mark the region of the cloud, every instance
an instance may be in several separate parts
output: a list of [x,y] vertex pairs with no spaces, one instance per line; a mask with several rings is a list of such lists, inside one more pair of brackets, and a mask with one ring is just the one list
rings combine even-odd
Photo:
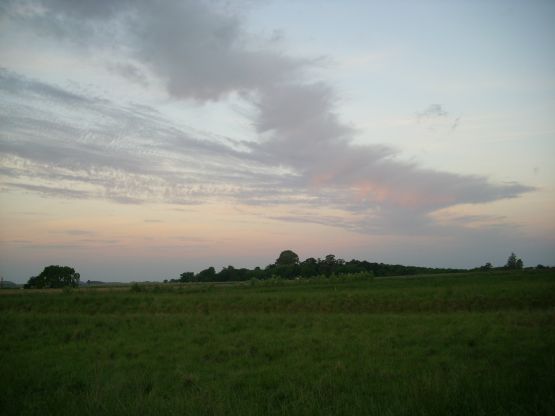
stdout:
[[109,63],[107,66],[109,70],[135,83],[145,87],[148,86],[148,80],[143,70],[136,65],[129,63],[121,63],[118,62],[114,63]]
[[0,68],[0,90],[5,93],[16,94],[21,91],[25,91],[29,94],[33,94],[35,98],[50,99],[68,105],[77,105],[90,104],[93,100],[85,96],[73,93],[61,88],[32,79],[20,76],[17,74],[9,71],[4,68]]
[[[28,82],[28,78],[0,70],[0,89],[7,91],[2,100],[4,108],[9,108],[9,112],[0,112],[0,120],[4,127],[0,134],[0,157],[3,176],[11,178],[5,186],[34,189],[43,193],[76,196],[103,197],[123,203],[136,203],[157,200],[197,203],[196,199],[233,192],[234,187],[227,183],[229,179],[241,182],[243,187],[262,185],[276,179],[264,165],[253,166],[252,155],[237,150],[192,131],[188,132],[174,127],[153,111],[137,106],[122,107],[106,100],[96,101],[85,96],[78,96],[82,103],[72,115],[65,106],[77,96],[72,93],[63,94],[63,89],[36,81]],[[44,106],[45,95],[49,99],[48,106]],[[32,182],[28,186],[17,181]],[[254,166],[256,175],[250,172]],[[40,181],[51,182],[38,185]]]
[[[518,196],[534,189],[517,183],[495,184],[483,177],[436,171],[398,160],[398,153],[387,146],[354,144],[357,129],[342,121],[336,110],[337,98],[333,88],[324,82],[307,82],[307,71],[318,60],[311,58],[295,58],[275,49],[271,41],[257,41],[245,30],[239,14],[219,4],[199,1],[171,1],[161,2],[117,0],[85,3],[66,0],[29,1],[36,6],[23,12],[15,6],[8,11],[10,17],[80,48],[108,50],[117,57],[111,68],[134,83],[143,78],[145,70],[164,85],[169,95],[178,100],[215,101],[234,93],[251,104],[255,111],[251,120],[260,140],[253,142],[226,138],[175,126],[151,108],[138,105],[123,106],[106,99],[100,99],[6,71],[0,71],[0,90],[5,91],[0,114],[2,125],[0,148],[4,176],[11,178],[4,186],[69,197],[104,198],[121,203],[141,203],[155,201],[190,204],[222,198],[252,205],[303,206],[314,211],[314,220],[364,232],[422,232],[433,227],[432,213],[443,208],[466,203],[484,203]],[[441,104],[433,104],[418,114],[419,119],[446,118],[448,114]],[[353,216],[343,221],[317,214],[320,207],[338,208]],[[281,216],[294,221],[294,215]]]
[[453,122],[453,124],[451,126],[451,131],[455,130],[458,126],[459,126],[461,117],[457,117]]
[[266,92],[259,104],[260,114],[257,128],[261,134],[270,133],[270,137],[255,148],[256,152],[266,155],[276,163],[285,163],[301,175],[296,180],[308,188],[325,189],[335,192],[339,189],[349,189],[355,199],[367,202],[367,207],[375,207],[392,212],[399,210],[416,214],[426,214],[441,208],[462,203],[483,203],[505,198],[511,198],[533,189],[516,183],[498,185],[490,184],[485,177],[461,175],[421,168],[414,164],[402,162],[395,159],[396,154],[389,148],[382,146],[359,146],[352,143],[353,129],[342,123],[333,111],[333,95],[327,86],[322,84],[294,85]]
[[431,104],[424,110],[416,114],[416,121],[424,126],[430,131],[442,132],[443,133],[447,132],[452,133],[460,124],[461,116],[453,117],[447,111],[441,104]]
[[70,230],[52,231],[50,232],[55,233],[59,233],[66,234],[72,236],[90,236],[95,234],[95,232],[93,231],[77,229],[68,229]]
[[448,116],[448,112],[445,110],[441,104],[431,104],[431,105],[421,112],[417,114],[418,118],[421,119],[439,118]]
[[21,183],[12,183],[8,182],[3,184],[9,188],[13,188],[20,189],[37,193],[47,196],[61,197],[71,199],[87,199],[91,197],[87,192],[59,187],[37,185]]
[[[147,0],[120,0],[93,2],[85,7],[84,2],[68,0],[29,1],[37,6],[18,13],[18,8],[12,7],[11,14],[34,28],[82,48],[102,48],[119,49],[148,68],[161,79],[172,96],[182,98],[193,98],[200,101],[217,100],[228,94],[239,91],[249,91],[299,77],[299,72],[310,60],[293,58],[265,48],[273,43],[273,39],[255,42],[244,30],[238,13],[221,4],[194,0],[154,2]],[[144,78],[137,65],[115,63],[110,66],[121,74],[134,81]]]
[[[99,102],[83,97],[81,109],[87,119],[99,114],[106,126],[95,126],[94,132],[82,131],[76,125],[51,123],[53,118],[47,113],[44,120],[30,118],[29,113],[35,113],[33,107],[10,114],[11,123],[0,146],[3,157],[4,175],[33,183],[9,182],[5,185],[63,197],[104,198],[121,203],[140,203],[154,201],[177,203],[196,203],[214,198],[225,198],[253,205],[305,206],[316,211],[301,218],[306,222],[323,223],[368,233],[401,232],[423,232],[434,224],[428,215],[438,209],[462,203],[482,203],[516,196],[533,189],[516,183],[492,184],[482,177],[439,172],[396,160],[396,153],[386,146],[356,146],[351,141],[353,129],[342,124],[333,110],[334,100],[332,91],[324,84],[289,85],[276,92],[269,90],[260,95],[255,103],[259,109],[256,127],[262,139],[256,143],[242,142],[247,151],[241,152],[225,144],[198,137],[170,125],[154,111],[122,108],[106,100]],[[12,95],[20,97],[39,97],[42,92],[51,90],[36,82],[21,82]],[[318,207],[333,207],[358,216],[342,220],[318,215]],[[73,100],[72,94],[55,94],[57,101]],[[113,136],[112,125],[125,125],[127,129]],[[33,135],[22,136],[23,125],[27,131],[40,132],[40,141]],[[280,217],[294,221],[294,215]],[[36,181],[46,181],[45,185],[37,185]]]
[[285,222],[295,222],[305,224],[309,223],[334,227],[349,229],[352,231],[359,231],[357,223],[349,220],[342,216],[316,215],[308,213],[304,214],[295,214],[287,215],[269,216],[268,218],[273,220]]

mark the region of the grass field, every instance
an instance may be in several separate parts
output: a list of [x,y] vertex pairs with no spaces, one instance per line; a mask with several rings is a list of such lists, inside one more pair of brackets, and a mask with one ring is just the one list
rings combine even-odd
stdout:
[[108,415],[540,415],[555,414],[555,273],[551,271],[522,271],[345,281],[338,279],[221,286],[214,285],[150,286],[140,291],[125,288],[60,291],[4,291],[0,296],[0,415]]

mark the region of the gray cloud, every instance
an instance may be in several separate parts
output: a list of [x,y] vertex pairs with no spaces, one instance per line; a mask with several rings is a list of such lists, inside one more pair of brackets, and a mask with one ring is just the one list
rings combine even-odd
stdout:
[[[44,89],[39,81],[15,83],[12,92],[3,96],[3,108],[10,108],[9,114],[0,114],[0,121],[5,120],[4,128],[0,133],[0,150],[1,174],[11,180],[5,181],[4,186],[31,189],[46,194],[64,197],[81,197],[103,198],[122,203],[142,203],[146,201],[162,201],[180,204],[195,204],[214,196],[230,198],[243,192],[255,195],[257,191],[274,187],[280,188],[288,176],[276,175],[273,168],[261,163],[252,152],[240,152],[225,144],[225,138],[219,142],[198,132],[188,132],[175,128],[150,109],[118,106],[106,100],[99,102],[82,99],[89,104],[80,106],[77,119],[60,119],[58,111],[64,105],[52,100],[45,109],[40,94]],[[13,74],[0,79],[0,89],[2,83],[18,77]],[[81,119],[98,120],[83,126]],[[26,106],[17,106],[17,100],[25,100]],[[57,94],[58,100],[63,100],[64,94]]]
[[436,118],[447,117],[449,113],[445,110],[441,104],[431,104],[431,105],[421,112],[420,111],[417,115],[419,119]]
[[[207,8],[199,2],[166,2],[162,8],[159,4],[148,2],[146,7],[151,17],[132,27],[132,33],[136,40],[135,54],[141,61],[146,62],[153,71],[166,81],[168,91],[174,96],[182,98],[194,98],[200,100],[216,100],[229,93],[244,90],[248,91],[285,81],[289,77],[296,77],[304,62],[264,50],[253,50],[249,49],[238,19],[221,14]],[[160,45],[172,45],[172,48],[161,48]]]
[[453,123],[450,128],[452,132],[454,130],[459,126],[461,117],[457,117],[453,122]]
[[[175,97],[196,99],[201,101],[218,99],[230,93],[243,90],[248,91],[299,77],[301,68],[313,61],[304,59],[296,59],[266,48],[273,40],[262,41],[262,47],[244,32],[239,14],[223,4],[193,0],[154,2],[147,0],[122,0],[86,2],[66,0],[38,0],[33,2],[42,6],[33,13],[17,13],[17,8],[11,8],[12,16],[38,30],[81,47],[120,48],[139,61],[165,82],[168,92]],[[123,75],[136,81],[139,70],[136,65],[115,63],[110,66]]]
[[395,154],[391,149],[381,146],[355,146],[350,140],[354,131],[341,122],[333,111],[333,100],[331,92],[324,84],[309,85],[295,85],[266,93],[259,104],[260,116],[257,126],[260,133],[270,132],[270,138],[255,147],[256,151],[295,168],[301,174],[304,186],[329,190],[333,192],[337,189],[350,189],[358,199],[366,201],[369,207],[379,207],[391,213],[399,210],[416,214],[425,214],[441,208],[461,203],[480,203],[514,197],[533,189],[516,183],[493,185],[484,177],[453,174],[421,168],[414,164],[401,162],[395,159]]
[[80,243],[93,244],[104,245],[108,244],[111,245],[116,244],[120,244],[120,240],[110,239],[99,239],[87,238],[85,239],[79,239],[78,242]]
[[484,221],[489,222],[497,222],[505,220],[506,218],[505,216],[483,215],[466,215],[464,216],[459,216],[451,219],[451,221],[463,224],[475,223]]
[[109,63],[107,66],[109,70],[131,81],[143,86],[148,86],[148,80],[143,70],[141,70],[138,66],[131,63],[118,63]]
[[20,76],[3,68],[0,68],[0,90],[5,93],[16,94],[22,91],[32,94],[43,99],[51,99],[67,105],[75,105],[90,104],[93,100],[87,97],[73,93],[61,88],[32,79]]
[[431,131],[444,131],[453,132],[460,124],[461,118],[460,116],[452,117],[441,104],[432,104],[424,110],[416,114],[416,121],[422,124]]
[[72,189],[58,187],[37,185],[21,183],[8,183],[3,184],[10,188],[20,189],[37,193],[42,194],[48,196],[61,197],[73,199],[89,199],[92,195],[84,191],[80,191]]
[[50,232],[53,233],[57,233],[66,234],[72,236],[90,236],[95,234],[95,232],[94,231],[75,229],[69,229],[71,230],[52,231]]
[[[12,16],[60,39],[89,47],[115,49],[125,64],[116,71],[135,82],[142,66],[163,82],[172,98],[202,101],[216,100],[235,92],[254,106],[253,125],[260,138],[255,143],[219,137],[175,127],[154,110],[136,105],[124,107],[5,71],[0,72],[0,87],[7,95],[1,107],[0,120],[5,127],[0,133],[3,174],[13,179],[6,185],[58,195],[104,198],[123,203],[141,203],[147,201],[194,203],[215,197],[239,200],[245,204],[325,206],[344,210],[358,216],[349,222],[351,228],[363,232],[386,230],[412,230],[418,232],[434,226],[429,214],[439,209],[463,203],[483,203],[517,196],[534,189],[517,183],[493,184],[483,177],[435,171],[397,160],[397,152],[386,146],[354,145],[353,140],[358,131],[342,121],[335,110],[336,98],[333,89],[323,82],[306,82],[306,71],[316,60],[293,58],[270,47],[270,42],[255,42],[243,28],[241,17],[214,3],[192,1],[155,3],[148,1],[77,2],[66,0],[43,0],[41,12],[24,16],[11,9]],[[448,114],[438,103],[419,113],[418,118],[443,118]],[[78,122],[58,109],[79,102]],[[349,228],[345,222],[325,217],[322,221]],[[52,183],[40,185],[22,184],[39,179]],[[81,118],[93,121],[82,127]],[[43,107],[47,99],[51,108]]]
[[296,214],[276,216],[269,216],[268,218],[273,220],[285,222],[294,222],[306,224],[309,223],[328,226],[332,227],[336,227],[345,229],[349,229],[352,231],[361,231],[358,227],[356,222],[350,221],[342,217],[336,216],[328,216],[314,215],[310,213],[306,213],[304,214]]

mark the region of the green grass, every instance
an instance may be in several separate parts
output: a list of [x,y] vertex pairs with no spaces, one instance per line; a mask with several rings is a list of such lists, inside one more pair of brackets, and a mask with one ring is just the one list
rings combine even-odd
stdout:
[[20,291],[0,295],[0,414],[228,415],[555,415],[555,300],[555,273],[526,271],[346,281],[339,279],[231,285],[146,286],[143,291],[86,289],[62,292]]

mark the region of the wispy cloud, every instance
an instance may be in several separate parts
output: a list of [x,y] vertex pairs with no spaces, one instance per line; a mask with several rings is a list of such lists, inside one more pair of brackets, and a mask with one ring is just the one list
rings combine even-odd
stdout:
[[132,63],[127,63],[116,62],[114,63],[110,63],[106,66],[110,71],[115,73],[133,82],[145,87],[148,86],[148,80],[143,70],[136,65]]
[[461,116],[452,116],[442,104],[431,104],[424,110],[416,113],[416,122],[427,128],[429,131],[448,132],[453,132],[460,124],[461,120]]
[[36,185],[28,183],[19,183],[7,182],[3,184],[9,188],[13,188],[25,190],[41,194],[48,196],[53,196],[67,198],[74,198],[83,199],[90,198],[92,195],[84,191],[79,191],[77,190],[59,187],[49,186]]
[[451,131],[455,130],[459,125],[461,120],[461,117],[457,117],[453,122],[451,126]]
[[439,118],[443,117],[447,117],[449,114],[443,107],[441,104],[431,104],[431,105],[421,112],[417,113],[417,117],[420,119]]
[[[397,152],[386,146],[354,145],[356,129],[342,121],[336,112],[336,92],[325,82],[308,82],[306,72],[317,60],[310,58],[294,58],[273,48],[270,41],[255,42],[245,30],[239,14],[211,3],[192,1],[169,1],[160,3],[121,0],[83,3],[66,0],[30,1],[41,7],[27,9],[7,8],[10,17],[79,48],[109,49],[119,57],[111,69],[134,82],[144,79],[143,67],[162,84],[173,99],[202,102],[219,100],[231,94],[239,95],[256,110],[251,119],[259,139],[255,142],[225,138],[175,126],[151,108],[132,104],[124,106],[4,70],[0,72],[0,91],[5,92],[0,104],[0,154],[4,187],[72,198],[103,198],[122,203],[166,202],[178,204],[191,204],[223,198],[253,205],[303,206],[313,211],[309,216],[282,215],[279,220],[320,222],[364,232],[424,232],[435,224],[430,213],[443,208],[465,203],[484,203],[518,196],[534,189],[517,183],[496,184],[483,177],[437,171],[400,161]],[[434,104],[418,114],[419,119],[447,117],[448,113],[440,104]],[[347,219],[331,218],[317,214],[320,207],[332,207],[348,213]]]
[[70,230],[52,231],[50,232],[52,233],[65,234],[71,236],[91,236],[95,234],[95,231],[76,229],[68,229]]

